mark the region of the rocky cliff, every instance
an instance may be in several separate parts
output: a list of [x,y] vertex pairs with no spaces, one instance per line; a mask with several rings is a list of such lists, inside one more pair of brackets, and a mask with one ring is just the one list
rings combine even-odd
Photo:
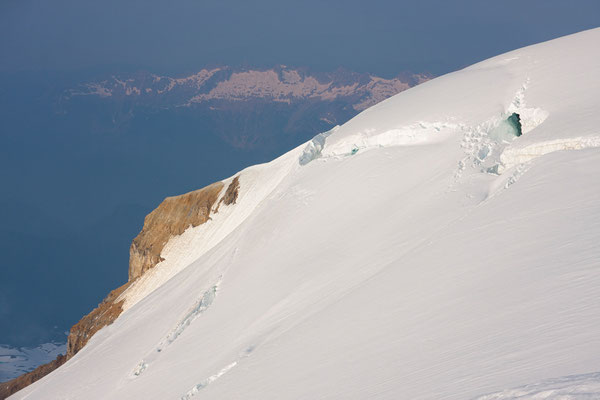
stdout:
[[166,198],[160,205],[145,218],[144,226],[141,232],[133,241],[130,248],[129,283],[142,276],[148,270],[163,260],[160,256],[162,249],[171,237],[182,234],[188,227],[201,225],[209,219],[211,211],[223,187],[223,183],[219,182],[202,189],[179,196]]
[[239,190],[239,178],[235,177],[230,182],[221,197],[225,184],[221,182],[214,183],[204,188],[181,195],[167,198],[153,211],[145,218],[142,230],[133,241],[130,248],[129,278],[127,283],[112,291],[108,295],[98,306],[71,328],[68,336],[67,351],[66,355],[61,355],[51,362],[38,367],[33,371],[18,377],[10,381],[0,384],[0,400],[4,399],[45,376],[63,364],[81,350],[96,332],[115,321],[122,312],[124,301],[121,296],[134,282],[159,263],[162,259],[160,255],[162,250],[172,237],[180,235],[189,227],[195,227],[209,221],[211,213],[216,213],[221,205],[230,205],[235,204]]

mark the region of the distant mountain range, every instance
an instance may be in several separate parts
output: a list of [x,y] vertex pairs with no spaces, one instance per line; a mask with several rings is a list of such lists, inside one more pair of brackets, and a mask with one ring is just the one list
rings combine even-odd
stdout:
[[192,106],[223,101],[236,102],[260,99],[290,104],[307,100],[326,101],[343,100],[355,110],[359,112],[391,96],[432,78],[426,74],[403,74],[391,79],[386,79],[363,73],[350,72],[342,69],[329,73],[319,73],[311,74],[304,69],[296,69],[281,65],[271,69],[236,69],[228,66],[209,69],[203,69],[192,75],[177,78],[144,72],[127,75],[114,75],[107,79],[83,83],[77,87],[68,91],[70,97],[85,96],[94,96],[117,99],[130,98],[142,104],[171,107]]
[[144,72],[114,75],[109,77],[81,83],[62,92],[60,103],[64,110],[86,101],[100,100],[103,106],[113,105],[109,120],[113,123],[112,129],[119,129],[127,125],[139,112],[152,113],[171,111],[201,119],[204,130],[209,130],[236,148],[249,149],[265,145],[273,147],[273,140],[280,142],[282,134],[306,134],[305,139],[314,134],[346,121],[361,111],[391,96],[429,79],[430,75],[405,73],[391,79],[386,79],[365,73],[352,72],[341,69],[328,73],[311,73],[302,68],[292,68],[281,65],[271,69],[235,68],[227,66],[203,69],[189,76],[173,77]]

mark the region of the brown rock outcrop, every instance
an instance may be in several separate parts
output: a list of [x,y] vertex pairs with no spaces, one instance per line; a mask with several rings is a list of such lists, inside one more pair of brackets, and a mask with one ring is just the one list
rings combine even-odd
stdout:
[[91,312],[85,316],[76,324],[71,328],[68,336],[67,347],[67,359],[69,359],[85,346],[88,341],[97,331],[106,326],[111,324],[118,317],[122,311],[123,300],[116,302],[117,299],[132,282],[129,282],[110,292],[108,296]]
[[223,182],[218,182],[202,189],[178,196],[166,198],[160,205],[145,218],[143,229],[133,241],[130,248],[129,281],[135,280],[163,260],[160,256],[162,250],[170,238],[181,234],[190,226],[194,227],[205,223],[210,217],[210,213],[223,187]]
[[68,338],[67,349],[67,354],[58,356],[54,361],[40,366],[33,371],[18,377],[10,381],[0,384],[0,400],[4,399],[40,379],[60,366],[82,349],[92,336],[102,328],[113,323],[121,313],[124,300],[117,301],[120,295],[138,278],[161,261],[160,253],[170,238],[181,234],[190,226],[194,227],[202,224],[209,220],[211,212],[218,212],[218,207],[222,204],[231,205],[236,203],[239,191],[239,176],[236,176],[228,186],[223,196],[213,211],[214,206],[224,185],[221,181],[201,189],[178,196],[168,197],[153,211],[145,217],[143,229],[133,241],[130,248],[129,279],[127,283],[109,293],[107,297],[92,311],[71,328]]
[[232,181],[228,187],[222,199],[224,204],[227,205],[236,204],[237,198],[238,198],[239,186],[239,176],[236,176]]

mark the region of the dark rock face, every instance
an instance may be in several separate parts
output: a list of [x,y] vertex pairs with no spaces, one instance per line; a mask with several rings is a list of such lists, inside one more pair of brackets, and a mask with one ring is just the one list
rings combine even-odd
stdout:
[[239,176],[236,176],[232,181],[228,187],[223,197],[223,201],[225,205],[227,205],[236,204],[237,196],[238,198],[239,184]]

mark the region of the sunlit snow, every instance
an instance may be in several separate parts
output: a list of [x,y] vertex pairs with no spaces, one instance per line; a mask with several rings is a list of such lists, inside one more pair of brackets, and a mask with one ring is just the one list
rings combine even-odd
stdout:
[[[171,239],[160,255],[165,259],[125,293],[126,311],[112,324],[95,335],[85,348],[58,370],[15,395],[16,399],[368,399],[599,399],[600,345],[600,127],[600,28],[507,53],[412,88],[365,111],[347,123],[268,163],[241,171],[238,204],[224,207],[212,220]],[[512,114],[519,114],[522,136],[507,123]]]

